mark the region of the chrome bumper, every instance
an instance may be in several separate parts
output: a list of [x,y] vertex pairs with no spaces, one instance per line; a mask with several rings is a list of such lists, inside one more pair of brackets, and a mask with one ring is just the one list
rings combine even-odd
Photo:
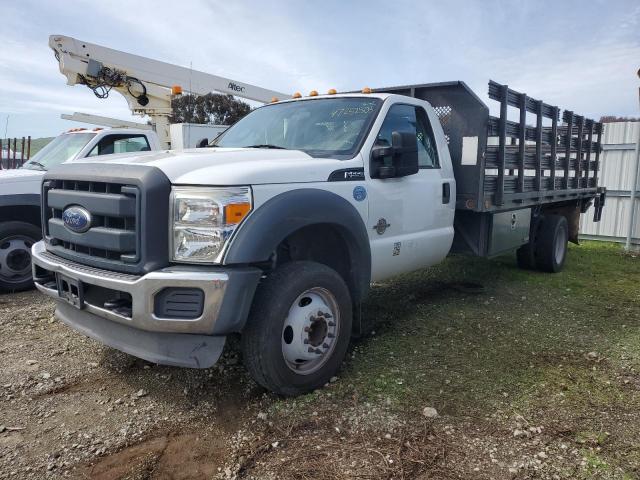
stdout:
[[[155,363],[194,368],[208,368],[217,361],[223,350],[226,334],[242,331],[252,300],[254,292],[262,273],[259,269],[248,267],[205,269],[194,267],[172,267],[140,276],[119,273],[86,266],[52,255],[46,251],[44,242],[40,241],[32,246],[32,260],[35,286],[43,293],[57,299],[56,318],[77,331],[119,350]],[[156,313],[156,295],[164,289],[179,287],[198,289],[203,292],[202,314],[192,319],[158,317]],[[109,308],[104,300],[107,295],[130,298],[131,306],[122,314],[123,309]],[[59,294],[60,279],[77,287],[77,300],[73,295],[64,297]]]
[[[105,308],[104,303],[86,298],[82,303],[82,310],[102,318],[138,329],[153,332],[167,332],[212,335],[230,333],[215,328],[230,280],[230,272],[219,270],[212,271],[186,267],[171,267],[139,276],[103,270],[79,264],[51,254],[46,251],[44,242],[40,241],[32,247],[32,260],[36,287],[42,292],[64,303],[69,303],[60,296],[55,282],[40,282],[37,277],[42,277],[42,269],[53,275],[60,275],[89,286],[97,286],[115,293],[122,292],[131,296],[131,316],[124,315],[111,309]],[[155,295],[167,287],[183,287],[201,289],[204,294],[202,314],[195,319],[171,318],[159,318],[154,312]],[[250,283],[248,295],[232,295],[239,298],[228,299],[227,303],[234,303],[239,300],[250,303],[259,275],[252,286]],[[235,309],[240,316],[245,315],[244,309],[228,305],[226,317],[232,315]],[[236,321],[226,318],[224,322],[230,325],[229,330],[233,331]],[[240,290],[236,287],[234,291]]]

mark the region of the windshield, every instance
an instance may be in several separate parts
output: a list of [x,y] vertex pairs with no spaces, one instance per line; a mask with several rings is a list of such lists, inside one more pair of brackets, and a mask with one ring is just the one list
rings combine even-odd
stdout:
[[95,135],[95,133],[75,133],[71,134],[63,134],[55,138],[23,165],[23,168],[42,170],[47,170],[66,161],[74,158],[87,144]]
[[274,104],[259,108],[250,113],[218,137],[211,145],[221,147],[249,147],[280,148],[301,150],[313,156],[353,156],[359,147],[375,116],[381,101],[376,98],[343,98],[325,98]]

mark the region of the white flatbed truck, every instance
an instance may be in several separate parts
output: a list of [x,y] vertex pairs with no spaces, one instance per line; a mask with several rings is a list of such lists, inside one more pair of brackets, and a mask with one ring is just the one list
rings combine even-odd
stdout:
[[[217,362],[228,335],[240,333],[244,363],[257,383],[279,394],[296,395],[322,386],[338,371],[352,335],[371,319],[360,319],[360,305],[366,297],[370,283],[439,263],[452,251],[490,257],[516,250],[519,266],[557,273],[564,266],[568,241],[577,242],[579,214],[595,201],[598,222],[606,193],[597,183],[601,125],[565,110],[561,126],[559,109],[491,81],[490,97],[500,102],[500,117],[491,117],[487,107],[462,81],[371,90],[355,93],[317,95],[278,102],[256,109],[225,132],[207,148],[65,165],[46,173],[42,188],[43,240],[32,247],[34,280],[38,289],[57,300],[56,315],[63,323],[101,342],[151,362],[204,369]],[[520,109],[520,123],[507,120],[508,107]],[[527,112],[536,116],[536,126],[526,125]]]

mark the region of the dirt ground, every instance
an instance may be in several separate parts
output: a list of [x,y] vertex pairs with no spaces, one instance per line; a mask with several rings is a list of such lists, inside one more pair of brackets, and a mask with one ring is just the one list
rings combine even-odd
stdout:
[[[376,322],[373,334],[353,343],[343,370],[325,388],[295,399],[278,398],[256,386],[244,371],[235,341],[231,341],[220,364],[208,370],[188,370],[154,365],[103,346],[70,330],[52,318],[54,303],[34,291],[0,296],[0,478],[157,479],[336,479],[359,478],[382,479],[640,479],[640,258],[620,254],[620,246],[589,243],[571,248],[565,273],[554,275],[519,271],[512,256],[492,261],[454,257],[436,268],[407,275],[374,287],[363,313],[366,319]],[[463,282],[477,282],[483,288],[471,288]]]

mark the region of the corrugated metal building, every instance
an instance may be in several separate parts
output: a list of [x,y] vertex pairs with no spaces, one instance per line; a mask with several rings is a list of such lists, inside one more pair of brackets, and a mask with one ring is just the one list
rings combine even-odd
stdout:
[[[600,223],[593,223],[593,206],[581,219],[581,238],[622,242],[626,241],[631,211],[630,196],[635,168],[635,155],[636,143],[640,134],[640,122],[614,122],[605,124],[602,138],[603,150],[601,157],[599,179],[598,184],[607,188],[607,198]],[[635,210],[634,230],[632,236],[632,242],[636,247],[640,246],[640,198],[636,197],[634,206]]]

